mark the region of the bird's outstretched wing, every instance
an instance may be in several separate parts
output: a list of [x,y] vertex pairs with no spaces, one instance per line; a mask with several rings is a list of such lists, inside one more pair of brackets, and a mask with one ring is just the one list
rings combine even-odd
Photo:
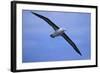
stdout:
[[53,27],[53,28],[55,31],[59,29],[59,27],[57,26],[49,19],[48,18],[36,13],[33,12],[31,13],[37,16],[45,21],[52,27]]
[[[59,29],[59,27],[57,26],[49,19],[48,18],[36,13],[33,12],[31,13],[37,16],[47,22],[55,31]],[[61,36],[71,45],[78,54],[82,55],[78,48],[77,47],[71,39],[70,39],[64,32]]]
[[61,36],[71,45],[78,54],[83,55],[81,53],[73,41],[72,41],[64,32]]

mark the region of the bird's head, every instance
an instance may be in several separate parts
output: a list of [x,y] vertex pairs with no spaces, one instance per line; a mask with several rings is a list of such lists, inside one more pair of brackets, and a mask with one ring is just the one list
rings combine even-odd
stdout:
[[65,28],[61,28],[58,30],[62,31],[66,31],[66,29]]
[[66,29],[62,29],[65,31],[66,31]]
[[66,28],[60,28],[64,31],[66,31]]

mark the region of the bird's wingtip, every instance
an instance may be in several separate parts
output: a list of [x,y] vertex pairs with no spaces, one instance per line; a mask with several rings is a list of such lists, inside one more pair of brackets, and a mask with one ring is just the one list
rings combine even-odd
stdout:
[[38,14],[32,11],[31,12],[31,13],[41,18],[41,15]]
[[35,12],[31,11],[31,13],[35,14]]

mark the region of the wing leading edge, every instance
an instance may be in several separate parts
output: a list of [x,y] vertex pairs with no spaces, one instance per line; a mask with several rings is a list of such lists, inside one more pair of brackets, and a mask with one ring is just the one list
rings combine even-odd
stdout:
[[59,27],[54,24],[51,20],[43,16],[33,12],[31,13],[37,16],[45,21],[51,26],[52,26],[52,27],[55,31],[59,29]]

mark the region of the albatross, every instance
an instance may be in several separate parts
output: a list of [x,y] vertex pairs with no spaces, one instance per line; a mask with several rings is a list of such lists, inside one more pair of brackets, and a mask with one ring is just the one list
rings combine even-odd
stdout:
[[53,39],[54,38],[58,36],[62,36],[73,48],[79,55],[83,55],[81,53],[74,42],[67,36],[69,35],[66,35],[64,31],[66,31],[64,29],[59,27],[48,18],[42,15],[36,13],[32,11],[31,12],[31,13],[38,17],[42,19],[50,25],[55,31],[55,32],[50,35]]

